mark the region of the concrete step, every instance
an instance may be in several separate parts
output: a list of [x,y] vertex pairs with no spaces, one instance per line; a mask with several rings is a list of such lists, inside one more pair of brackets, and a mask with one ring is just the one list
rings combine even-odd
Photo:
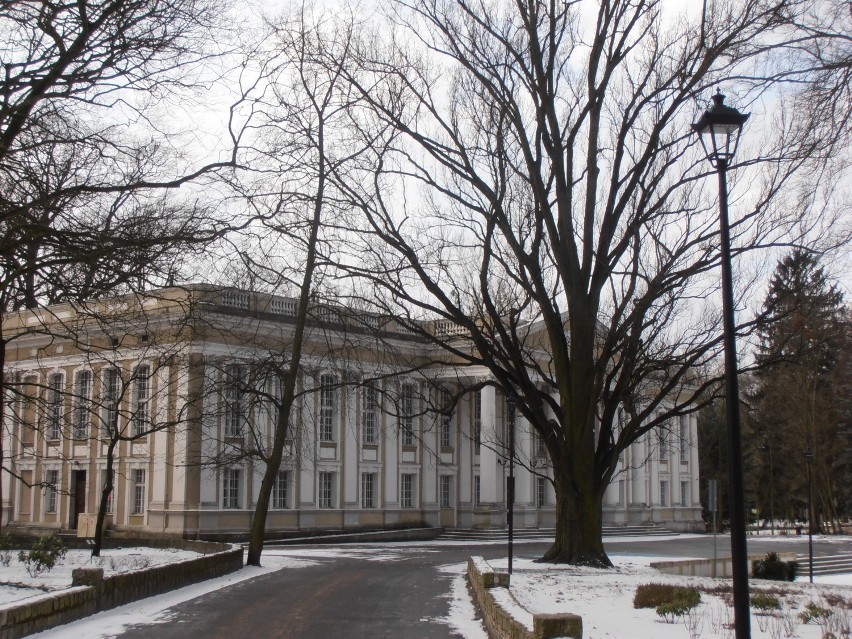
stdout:
[[[508,529],[447,529],[438,538],[445,540],[474,541],[501,541],[508,539]],[[634,537],[645,536],[668,536],[678,534],[668,530],[652,524],[645,525],[623,526],[608,526],[603,528],[603,537],[622,536]],[[531,539],[553,539],[555,535],[555,530],[551,528],[541,528],[537,529],[514,529],[514,539],[518,540]]]
[[[852,573],[852,553],[842,553],[833,555],[815,556],[813,561],[814,569],[814,575],[819,575],[842,574]],[[808,554],[800,554],[796,557],[799,564],[799,576],[805,576],[809,574]]]

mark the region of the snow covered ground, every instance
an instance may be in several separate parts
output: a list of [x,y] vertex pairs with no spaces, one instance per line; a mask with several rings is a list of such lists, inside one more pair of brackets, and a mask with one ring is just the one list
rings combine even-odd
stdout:
[[[572,612],[583,617],[585,639],[712,639],[729,637],[730,608],[722,594],[702,593],[702,602],[693,618],[697,626],[692,632],[682,623],[665,624],[652,609],[633,609],[632,602],[636,586],[649,582],[689,584],[712,590],[725,582],[721,580],[677,577],[660,573],[648,566],[653,561],[677,559],[669,555],[657,557],[623,554],[612,549],[611,557],[616,565],[614,570],[598,570],[537,564],[529,560],[515,559],[511,591],[521,615],[526,614],[531,621],[531,612]],[[131,625],[169,623],[173,606],[221,588],[277,570],[294,569],[343,557],[374,561],[404,561],[408,553],[440,553],[443,546],[468,545],[457,542],[435,542],[426,543],[385,543],[372,545],[271,548],[264,551],[263,568],[247,567],[235,573],[111,610],[35,636],[39,639],[104,639],[115,636]],[[852,607],[852,575],[817,578],[819,584],[750,581],[752,589],[783,590],[788,619],[794,619],[810,601],[831,608],[840,616],[845,614],[852,619],[852,611],[837,602]],[[467,639],[488,639],[484,629],[477,619],[465,582],[466,563],[439,565],[436,570],[451,581],[448,590],[449,610],[447,616],[436,621],[447,624],[456,634]],[[769,627],[767,618],[752,615],[752,636],[756,639],[782,639],[786,634]],[[801,639],[822,639],[824,630],[818,625],[799,624],[792,636]],[[506,569],[499,560],[490,562],[496,569]],[[133,549],[124,549],[127,555],[132,556]],[[607,538],[608,545],[618,540]],[[656,538],[648,541],[666,541]]]
[[45,571],[34,577],[27,572],[25,564],[18,560],[18,551],[12,551],[10,565],[6,566],[0,564],[0,606],[40,596],[47,592],[65,589],[71,586],[71,571],[78,567],[102,567],[106,575],[136,570],[198,557],[200,553],[173,549],[158,549],[146,547],[130,547],[116,549],[102,550],[101,557],[91,558],[91,550],[69,550],[64,558],[51,571]]
[[[669,560],[673,558],[626,555],[612,555],[615,570],[606,570],[537,564],[528,560],[515,560],[510,593],[519,606],[530,613],[572,612],[583,617],[584,639],[623,638],[644,639],[731,638],[732,609],[725,594],[712,594],[725,580],[682,577],[663,574],[649,567],[650,562]],[[837,617],[845,617],[847,626],[852,617],[852,575],[815,578],[816,584],[750,580],[750,591],[772,591],[783,603],[783,609],[774,617],[752,614],[752,636],[756,639],[790,637],[805,639],[820,639],[825,636],[820,625],[796,623],[798,616],[809,602],[834,611]],[[634,609],[632,603],[637,586],[651,582],[694,586],[711,592],[700,592],[702,601],[691,616],[675,623],[667,623],[652,609]],[[793,635],[785,634],[782,625],[785,618],[796,627]],[[506,562],[492,561],[490,565],[499,570],[506,570]],[[686,626],[686,621],[693,621],[692,633]],[[532,617],[529,613],[527,623],[532,624]]]

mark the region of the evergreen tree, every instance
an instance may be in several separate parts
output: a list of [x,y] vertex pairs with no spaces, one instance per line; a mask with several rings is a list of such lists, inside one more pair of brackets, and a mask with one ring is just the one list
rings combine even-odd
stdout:
[[841,292],[812,253],[797,249],[782,259],[776,268],[764,305],[764,323],[758,333],[760,340],[756,357],[758,366],[755,391],[751,398],[755,409],[755,418],[747,434],[747,444],[754,462],[750,467],[750,479],[760,510],[767,516],[803,519],[807,517],[807,473],[805,451],[813,451],[813,495],[817,520],[834,524],[848,508],[848,489],[844,480],[844,459],[848,457],[848,400],[842,389],[849,385],[848,342],[849,320]]

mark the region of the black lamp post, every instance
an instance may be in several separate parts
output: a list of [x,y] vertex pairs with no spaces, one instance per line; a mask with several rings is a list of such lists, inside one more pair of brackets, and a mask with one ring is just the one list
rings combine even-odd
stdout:
[[809,449],[804,452],[806,458],[807,466],[808,494],[808,539],[809,561],[809,582],[813,584],[813,524],[814,519],[813,515],[812,492],[812,465],[814,457],[814,450]]
[[514,462],[515,456],[515,415],[518,399],[516,394],[512,390],[507,398],[508,427],[509,447],[509,473],[507,479],[507,502],[508,510],[507,514],[508,532],[508,573],[512,575],[513,569],[513,523],[515,492]]
[[742,128],[749,116],[724,104],[724,96],[718,92],[712,98],[714,103],[693,126],[693,130],[698,134],[706,154],[718,174],[720,198],[720,231],[726,394],[726,415],[728,430],[731,543],[735,639],[750,639],[750,620],[748,582],[748,569],[740,421],[736,350],[728,200],[726,173],[737,148]]

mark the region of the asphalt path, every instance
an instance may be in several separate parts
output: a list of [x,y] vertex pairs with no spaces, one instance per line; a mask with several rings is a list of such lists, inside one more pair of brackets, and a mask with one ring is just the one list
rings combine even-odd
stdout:
[[[506,544],[470,545],[448,545],[387,544],[378,558],[373,545],[325,547],[329,556],[311,558],[312,565],[295,568],[286,568],[215,591],[173,607],[168,623],[135,627],[119,635],[122,639],[268,639],[277,638],[300,639],[367,639],[382,638],[445,639],[459,636],[442,619],[449,615],[452,574],[438,569],[442,566],[463,563],[473,554],[489,559],[506,558]],[[667,557],[713,557],[713,536],[684,536],[659,540],[605,542],[608,554],[637,554]],[[760,554],[770,551],[807,553],[807,537],[798,537],[786,541],[749,538],[749,554]],[[520,543],[515,545],[515,557],[538,558],[549,547],[547,543]],[[852,543],[814,541],[815,555],[852,551]],[[717,540],[717,556],[731,556],[727,537],[720,535]],[[364,549],[363,556],[357,557],[359,548]]]

